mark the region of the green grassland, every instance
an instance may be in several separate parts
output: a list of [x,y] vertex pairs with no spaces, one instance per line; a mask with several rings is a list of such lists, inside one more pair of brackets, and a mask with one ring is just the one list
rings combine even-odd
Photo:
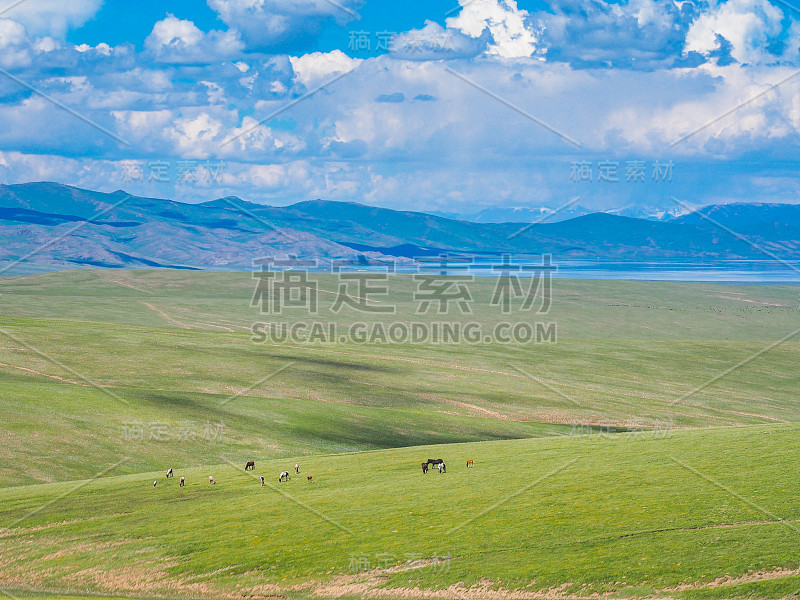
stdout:
[[[394,316],[329,311],[339,283],[333,275],[319,275],[319,315],[292,308],[272,316],[251,305],[255,282],[249,274],[157,271],[71,271],[0,280],[0,590],[27,596],[44,593],[195,597],[337,596],[477,597],[585,597],[594,593],[625,597],[785,597],[800,589],[798,464],[799,288],[790,287],[554,280],[550,312],[502,314],[491,302],[494,280],[472,281],[471,314],[416,315],[411,276],[392,276],[384,303],[398,306]],[[501,321],[541,321],[557,325],[557,340],[538,343],[414,344],[331,342],[257,343],[250,329],[255,322],[333,321],[342,329],[360,321],[476,321],[489,329]],[[449,473],[421,475],[419,461],[442,456]],[[241,469],[249,458],[270,484],[263,488]],[[279,486],[276,474],[299,461],[301,475]],[[188,480],[186,489],[162,477],[169,465]]]
[[[205,596],[356,595],[380,588],[389,596],[416,589],[448,590],[452,597],[470,597],[483,589],[518,590],[531,596],[558,590],[572,598],[607,592],[615,596],[691,597],[693,593],[748,584],[764,596],[781,597],[798,590],[798,541],[800,534],[800,444],[795,424],[673,432],[665,437],[646,434],[491,442],[386,450],[341,456],[301,457],[301,474],[279,485],[276,477],[292,460],[258,461],[254,475],[245,474],[240,465],[219,465],[177,471],[189,481],[185,489],[159,472],[107,477],[76,487],[76,481],[0,490],[3,520],[15,525],[1,536],[2,558],[0,581],[10,588],[79,589],[96,593]],[[431,454],[441,455],[449,464],[448,473],[422,475],[417,464]],[[255,477],[265,475],[270,485],[261,487]],[[467,457],[477,461],[474,470],[464,467]]]

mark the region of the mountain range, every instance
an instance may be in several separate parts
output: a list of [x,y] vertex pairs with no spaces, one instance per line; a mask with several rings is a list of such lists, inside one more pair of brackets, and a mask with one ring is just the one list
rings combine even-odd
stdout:
[[251,267],[254,259],[267,256],[332,261],[363,265],[441,255],[493,256],[506,253],[517,256],[549,253],[562,258],[601,258],[621,260],[699,259],[800,259],[800,206],[781,204],[732,204],[707,206],[695,212],[659,221],[604,213],[592,213],[554,222],[475,222],[422,213],[373,207],[353,202],[307,201],[283,207],[256,204],[232,196],[198,204],[132,196],[122,191],[102,193],[49,182],[0,186],[0,263],[19,261],[56,268],[81,266],[114,267],[160,267],[214,269],[241,269]]

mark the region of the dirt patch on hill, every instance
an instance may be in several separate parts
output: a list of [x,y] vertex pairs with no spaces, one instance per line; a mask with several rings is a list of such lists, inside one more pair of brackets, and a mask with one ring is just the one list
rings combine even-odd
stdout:
[[726,587],[741,584],[772,580],[777,579],[800,575],[800,568],[795,569],[778,569],[766,571],[753,571],[737,577],[728,576],[720,577],[710,582],[685,584],[671,588],[666,588],[662,591],[667,592]]
[[87,387],[87,384],[82,383],[55,375],[52,375],[29,368],[13,365],[4,363],[0,363],[0,366],[5,367],[11,368],[31,373],[53,379],[61,382],[68,383],[74,385]]
[[113,278],[110,276],[105,274],[99,278],[101,279],[114,284],[131,289],[132,289],[150,294],[154,293],[154,290],[148,289],[135,285],[125,278],[123,277],[117,277]]
[[[577,596],[566,593],[567,589],[575,584],[567,583],[545,590],[533,591],[505,589],[496,585],[492,580],[484,579],[470,586],[455,584],[445,588],[434,590],[415,587],[404,587],[390,588],[380,587],[385,581],[390,573],[399,571],[388,569],[351,576],[339,577],[329,583],[316,586],[313,591],[314,595],[324,598],[335,598],[356,596],[366,598],[413,600],[419,599],[430,600],[449,600],[453,599],[468,600],[578,600],[588,596]],[[413,568],[421,568],[428,565],[421,565]],[[594,598],[602,598],[597,593]]]
[[712,297],[729,300],[774,307],[785,307],[790,305],[781,302],[760,300],[734,295],[717,294],[712,296]]
[[162,310],[158,308],[151,303],[140,301],[144,306],[160,315],[163,319],[171,323],[173,323],[184,329],[191,329],[191,326],[176,319],[172,317]]
[[489,418],[499,420],[513,421],[522,420],[520,418],[494,410],[469,403],[430,394],[420,393],[415,393],[418,397],[435,402],[442,402],[468,410],[469,416],[476,417]]
[[[128,544],[130,540],[98,541],[80,541],[76,539],[29,537],[15,541],[13,545],[6,544],[0,557],[0,588],[20,588],[45,590],[54,585],[61,588],[87,590],[114,595],[136,593],[183,594],[209,596],[220,596],[215,589],[205,583],[193,582],[185,578],[177,578],[169,573],[169,569],[179,564],[177,560],[159,557],[139,557],[123,567],[97,566],[82,568],[78,566],[90,556],[92,560],[116,554],[121,546]],[[40,556],[42,547],[52,550]]]

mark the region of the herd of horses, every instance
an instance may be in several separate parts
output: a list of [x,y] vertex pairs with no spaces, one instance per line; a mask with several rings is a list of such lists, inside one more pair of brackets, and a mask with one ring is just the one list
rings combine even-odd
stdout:
[[[287,481],[290,479],[288,470],[280,473],[279,482]],[[252,461],[247,461],[244,470],[247,471],[251,471],[255,470],[255,462],[251,460]],[[169,468],[166,473],[165,477],[168,479],[174,477],[174,472],[173,468]],[[185,477],[181,476],[179,482],[179,487],[185,487]],[[209,484],[213,485],[217,482],[214,477],[210,474],[209,479]],[[261,487],[266,485],[264,477],[260,476],[259,478]],[[299,474],[299,464],[294,465],[295,474]],[[307,479],[308,482],[313,482],[313,477],[308,474]],[[158,480],[153,481],[153,487],[157,487]]]
[[[446,473],[446,465],[442,458],[437,459],[429,459],[421,464],[423,474],[426,474],[431,466],[437,467],[439,474]],[[290,480],[290,475],[289,471],[282,471],[279,476],[279,483]],[[249,471],[255,470],[255,462],[251,460],[246,462],[244,470]],[[166,472],[166,479],[174,477],[173,469],[169,468]],[[470,468],[474,467],[474,460],[468,460],[465,467]],[[185,487],[185,478],[182,476],[179,481],[179,487]],[[259,476],[261,487],[266,485],[264,476]],[[217,483],[213,476],[209,476],[209,483],[213,485]],[[295,463],[294,468],[295,474],[299,474],[299,465]],[[309,483],[313,481],[312,475],[308,475],[307,480]],[[157,486],[158,480],[153,482],[153,487]]]
[[[421,466],[423,474],[426,474],[431,466],[433,466],[437,468],[440,474],[446,473],[446,465],[443,459],[429,459],[426,461],[421,463]],[[466,468],[474,468],[474,460],[471,459],[466,462]]]

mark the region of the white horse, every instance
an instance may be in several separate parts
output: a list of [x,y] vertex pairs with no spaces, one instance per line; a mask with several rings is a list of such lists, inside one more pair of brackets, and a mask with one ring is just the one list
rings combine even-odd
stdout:
[[446,472],[446,467],[445,463],[441,463],[437,465],[438,470],[440,474]]
[[173,468],[169,468],[166,473],[166,478],[169,478],[174,476],[173,472]]
[[216,482],[213,476],[209,476],[209,483],[212,484],[216,484]]
[[296,464],[294,466],[295,473],[298,474],[299,474],[299,466],[300,465]]
[[289,478],[289,472],[287,471],[285,471],[281,473],[279,477],[279,482],[282,482],[284,479],[285,478],[288,482]]
[[260,482],[261,486],[265,486],[265,481],[263,476],[260,476]]

